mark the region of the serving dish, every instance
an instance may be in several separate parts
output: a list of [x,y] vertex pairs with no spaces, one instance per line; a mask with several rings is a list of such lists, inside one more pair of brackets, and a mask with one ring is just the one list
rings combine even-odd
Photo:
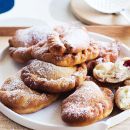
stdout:
[[[113,112],[109,117],[101,121],[91,125],[82,127],[74,127],[66,125],[61,119],[60,114],[60,99],[58,102],[54,103],[48,107],[44,109],[32,114],[28,114],[20,115],[14,112],[6,107],[1,103],[0,104],[0,111],[5,115],[14,121],[20,124],[29,128],[40,130],[46,129],[47,130],[54,129],[59,130],[57,129],[70,130],[77,129],[86,130],[95,129],[100,130],[104,130],[117,124],[118,124],[129,117],[130,113],[130,110],[124,111],[122,112],[116,109]],[[1,71],[0,78],[0,85],[2,84],[5,79],[19,70],[22,66],[22,65],[15,63],[9,56],[7,51],[8,43],[5,43],[5,48],[2,50],[1,51],[2,57],[1,55],[0,68],[0,73]],[[106,42],[110,42],[114,40],[114,39],[111,38],[106,36],[95,33],[89,32],[90,37],[95,39],[97,40],[101,40]],[[129,52],[130,50],[130,49],[123,44],[120,44],[121,52],[121,56],[130,56]]]

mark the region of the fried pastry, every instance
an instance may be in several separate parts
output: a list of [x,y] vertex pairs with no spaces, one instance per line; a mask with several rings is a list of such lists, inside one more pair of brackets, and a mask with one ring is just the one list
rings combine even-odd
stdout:
[[91,41],[91,42],[96,44],[98,47],[100,51],[99,55],[96,59],[89,61],[86,62],[88,70],[88,74],[91,75],[92,75],[94,67],[99,64],[102,63],[107,62],[111,62],[115,63],[119,56],[120,49],[119,47],[119,43],[117,41],[109,42],[95,41]]
[[30,60],[30,59],[34,59],[33,58],[31,54],[32,48],[31,47],[25,48],[27,47],[20,47],[16,48],[14,47],[10,47],[9,50],[10,55],[16,62],[20,63],[24,63]]
[[98,45],[98,47],[100,51],[99,58],[102,58],[102,62],[115,62],[117,59],[119,55],[120,50],[119,43],[118,41],[109,42],[97,41],[92,41],[92,43],[96,43],[94,44]]
[[47,26],[34,26],[36,27],[32,27],[24,29],[17,30],[13,37],[10,39],[9,40],[10,47],[9,50],[10,56],[16,61],[20,63],[24,63],[31,59],[33,59],[33,57],[31,55],[32,48],[31,47],[41,41],[44,42],[47,40],[47,36],[52,32],[53,32],[51,27]]
[[[89,47],[82,51],[77,53],[72,54],[68,53],[66,53],[62,55],[54,55],[54,54],[49,52],[48,50],[43,47],[42,49],[41,45],[42,47],[41,43],[40,45],[37,44],[36,46],[38,47],[33,47],[32,52],[32,56],[36,59],[37,59],[51,63],[55,64],[56,65],[70,67],[68,66],[72,66],[83,63],[83,62],[94,59],[97,57],[98,57],[99,53],[99,51],[98,47],[94,44],[89,45]],[[42,45],[45,46],[45,44]]]
[[71,125],[88,125],[95,122],[100,120],[106,117],[112,112],[113,106],[113,95],[112,91],[107,88],[99,88],[94,82],[90,81],[85,81],[77,90],[63,101],[61,107],[61,116],[63,120]]
[[126,86],[122,87],[118,88],[118,89],[115,94],[115,102],[118,107],[122,110],[125,110],[130,109],[130,86]]
[[14,111],[18,113],[22,113],[23,114],[35,112],[45,107],[46,107],[56,100],[58,97],[58,95],[53,94],[39,93],[30,89],[29,87],[25,85],[23,81],[22,81],[20,77],[21,72],[20,70],[17,74],[7,79],[1,87],[0,90],[0,101],[8,107]]
[[22,71],[21,73],[21,77],[25,84],[31,88],[32,89],[42,92],[47,91],[45,92],[54,93],[59,93],[66,92],[71,90],[82,83],[85,80],[87,72],[87,69],[85,64],[75,67],[63,67],[57,66],[53,64],[37,60],[33,60],[31,64],[27,65]]
[[76,28],[72,27],[68,29],[67,30],[67,31],[62,32],[60,35],[55,33],[48,36],[48,42],[42,45],[41,43],[32,48],[32,56],[37,59],[55,64],[55,65],[64,66],[72,66],[83,63],[84,62],[87,60],[91,60],[96,58],[99,54],[99,50],[96,44],[90,44],[90,40],[88,34],[88,32],[83,28]]
[[[15,60],[22,63],[23,62],[25,62],[30,59],[37,59],[55,64],[55,65],[64,66],[72,66],[83,63],[83,62],[97,58],[99,55],[99,49],[97,45],[91,43],[90,45],[90,39],[87,30],[81,27],[79,28],[73,27],[69,27],[69,28],[63,31],[55,31],[55,29],[49,33],[46,34],[46,40],[42,40],[38,43],[35,46],[34,44],[28,47],[29,46],[25,46],[19,49],[19,47],[14,49],[15,48],[10,48],[10,54],[14,60]],[[22,56],[19,55],[21,54]]]
[[40,41],[42,40],[43,42],[43,40],[46,41],[47,37],[47,35],[51,33],[52,32],[52,28],[48,26],[35,26],[33,27],[28,28],[24,29],[21,29],[17,30],[13,37],[10,39],[9,40],[10,47],[17,47],[15,48],[20,47],[29,47],[36,44]]
[[122,82],[123,81],[129,78],[130,76],[130,68],[124,65],[124,61],[120,60],[122,61],[118,61],[114,63],[110,62],[105,63],[101,63],[97,65],[96,66],[93,71],[93,74],[95,78],[101,82],[116,83]]
[[90,38],[86,29],[87,28],[81,27],[75,27],[71,26],[73,27],[68,27],[64,28],[64,30],[63,31],[58,33],[58,35],[54,34],[56,35],[52,35],[48,36],[49,44],[53,44],[54,45],[50,48],[54,48],[54,49],[55,51],[54,51],[51,53],[56,53],[54,52],[56,51],[57,54],[57,51],[59,51],[57,48],[57,46],[61,46],[65,48],[64,54],[65,53],[77,53],[82,51],[86,49],[86,47],[87,49],[90,43]]

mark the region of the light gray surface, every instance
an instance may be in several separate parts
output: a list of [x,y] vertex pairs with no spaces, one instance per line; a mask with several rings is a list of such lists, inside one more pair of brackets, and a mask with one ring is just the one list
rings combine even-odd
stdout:
[[0,26],[29,26],[33,25],[42,24],[42,22],[54,24],[64,23],[65,22],[70,23],[75,22],[77,21],[75,17],[72,14],[69,8],[69,1],[71,0],[15,0],[15,5],[13,9],[8,12],[1,14],[0,15]]

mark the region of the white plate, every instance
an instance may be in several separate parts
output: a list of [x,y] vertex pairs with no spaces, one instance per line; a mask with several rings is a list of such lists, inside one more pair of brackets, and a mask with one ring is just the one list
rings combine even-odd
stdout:
[[[99,130],[103,130],[107,129],[107,128],[115,125],[118,124],[129,117],[130,115],[130,110],[125,111],[120,113],[116,111],[112,115],[107,118],[103,120],[88,126],[80,127],[75,127],[69,126],[66,124],[61,120],[60,111],[60,101],[57,101],[48,107],[41,110],[37,112],[30,114],[28,114],[20,115],[16,113],[9,109],[1,103],[0,104],[0,111],[9,118],[14,121],[26,127],[38,130],[51,130],[53,127],[53,130],[80,130],[90,130],[94,129]],[[0,61],[0,85],[2,85],[3,81],[8,77],[16,72],[17,72],[18,69],[22,67],[21,65],[14,63],[14,61],[9,57],[8,53],[3,53],[5,54],[4,58]],[[89,34],[91,38],[93,38],[97,40],[100,40],[104,41],[109,42],[113,41],[113,39],[106,36],[95,33],[90,32]],[[121,55],[124,56],[130,56],[130,52],[129,54],[130,49],[123,44],[120,45],[121,51]],[[116,116],[115,114],[116,112]]]

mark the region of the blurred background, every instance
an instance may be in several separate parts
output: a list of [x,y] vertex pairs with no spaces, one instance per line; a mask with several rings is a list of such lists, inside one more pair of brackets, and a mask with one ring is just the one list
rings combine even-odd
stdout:
[[[126,20],[123,16],[118,13],[105,14],[98,11],[94,9],[87,4],[86,0],[4,0],[0,0],[0,4],[0,8],[3,9],[3,13],[0,9],[0,26],[30,26],[45,23],[53,24],[66,23],[73,23],[82,22],[86,24],[92,25],[96,24],[101,25],[130,25],[130,21]],[[130,6],[130,0],[123,0],[129,5],[127,8],[128,15],[130,16],[129,14]],[[10,11],[8,11],[4,13],[4,8]],[[4,2],[4,7],[1,3]],[[13,1],[14,1],[14,7],[13,5],[12,2]],[[14,8],[11,8],[12,5],[13,7]],[[115,0],[117,1],[119,0]]]

